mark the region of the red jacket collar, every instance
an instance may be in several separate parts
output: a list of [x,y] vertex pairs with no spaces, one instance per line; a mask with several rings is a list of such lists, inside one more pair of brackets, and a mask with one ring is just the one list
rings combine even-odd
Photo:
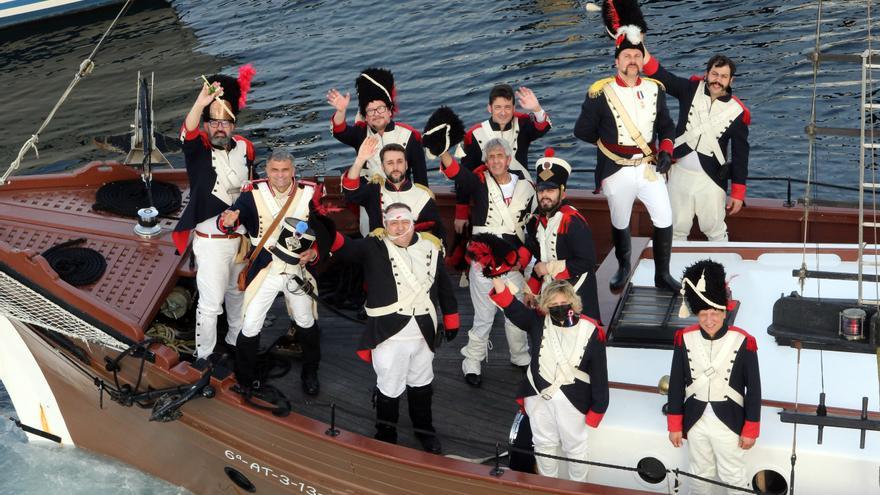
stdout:
[[[615,77],[615,81],[619,86],[624,87],[629,87],[629,85],[621,78],[619,74],[618,73]],[[638,77],[636,83],[634,87],[640,85],[642,81],[640,77]]]

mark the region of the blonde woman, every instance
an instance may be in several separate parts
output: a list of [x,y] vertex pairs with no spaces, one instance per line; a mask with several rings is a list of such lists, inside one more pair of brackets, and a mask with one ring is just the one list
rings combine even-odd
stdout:
[[[588,427],[597,428],[608,406],[609,399],[604,331],[595,321],[581,314],[582,307],[581,300],[570,283],[560,280],[549,283],[540,294],[539,311],[530,310],[512,294],[502,278],[492,278],[493,286],[490,297],[504,312],[506,317],[519,328],[528,333],[532,344],[530,365],[519,390],[517,400],[529,417],[539,473],[546,476],[560,477],[559,461],[539,454],[559,455],[558,448],[563,457],[585,461],[588,457]],[[568,462],[568,479],[585,482],[588,474],[588,464]]]

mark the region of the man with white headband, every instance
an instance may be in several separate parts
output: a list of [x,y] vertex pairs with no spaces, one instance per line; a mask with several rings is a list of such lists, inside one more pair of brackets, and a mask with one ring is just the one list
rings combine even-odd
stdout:
[[[727,323],[728,295],[723,265],[711,260],[702,260],[686,268],[682,282],[683,301],[679,316],[686,317],[695,312],[699,323],[680,330],[675,334],[673,358],[670,376],[667,422],[670,442],[678,449],[686,436],[688,442],[689,464],[691,473],[706,478],[719,478],[723,483],[750,489],[744,461],[745,452],[754,445],[760,429],[761,389],[755,338],[743,330]],[[711,484],[694,480],[690,490],[692,494],[712,494]]]
[[[337,233],[331,250],[335,256],[347,262],[363,265],[365,281],[369,288],[366,303],[367,323],[358,348],[358,356],[372,364],[377,376],[375,403],[377,421],[375,439],[396,444],[400,397],[406,390],[411,422],[425,451],[441,453],[441,444],[435,433],[432,418],[433,372],[432,363],[435,350],[443,338],[450,342],[456,335],[459,327],[459,315],[453,287],[444,267],[439,239],[427,233],[415,233],[413,213],[406,204],[394,203],[385,208],[384,215],[384,228],[373,232],[367,238],[354,240]],[[438,331],[439,318],[435,310],[438,304],[443,314],[444,333]]]

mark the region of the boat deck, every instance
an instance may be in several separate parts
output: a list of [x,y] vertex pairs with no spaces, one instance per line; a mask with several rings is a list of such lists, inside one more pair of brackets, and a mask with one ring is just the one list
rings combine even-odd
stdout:
[[[506,451],[509,431],[518,406],[513,399],[524,372],[511,364],[500,310],[491,334],[492,347],[488,361],[483,363],[483,385],[475,389],[463,381],[460,350],[466,343],[473,315],[468,288],[459,288],[457,292],[462,328],[456,339],[439,347],[434,360],[434,398],[433,407],[434,425],[443,444],[444,454],[482,460],[495,454],[495,442],[501,442],[502,451]],[[370,407],[376,377],[371,365],[361,360],[355,353],[363,327],[319,306],[319,323],[322,329],[322,356],[319,373],[321,390],[317,397],[305,396],[300,387],[300,362],[294,358],[291,371],[281,378],[270,380],[271,384],[282,390],[292,403],[294,412],[325,422],[330,423],[330,403],[336,404],[336,427],[371,437],[375,431],[375,411]],[[278,317],[263,333],[263,344],[285,333],[289,322],[284,310],[283,299],[279,297],[271,312]],[[399,444],[415,448],[420,448],[412,432],[404,393],[400,405]]]

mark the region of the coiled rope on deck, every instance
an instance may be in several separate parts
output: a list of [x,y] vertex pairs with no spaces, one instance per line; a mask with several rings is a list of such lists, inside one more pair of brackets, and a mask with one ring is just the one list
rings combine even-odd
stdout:
[[6,184],[8,179],[19,167],[25,155],[33,148],[36,157],[39,158],[37,145],[39,141],[39,135],[49,124],[58,110],[68,97],[74,88],[82,78],[92,73],[95,67],[94,58],[103,43],[110,33],[115,27],[118,21],[127,11],[133,3],[133,0],[127,0],[108,28],[104,33],[87,58],[83,60],[73,78],[64,92],[49,114],[37,130],[22,146],[15,160],[11,163],[9,167],[0,179],[0,186]]

